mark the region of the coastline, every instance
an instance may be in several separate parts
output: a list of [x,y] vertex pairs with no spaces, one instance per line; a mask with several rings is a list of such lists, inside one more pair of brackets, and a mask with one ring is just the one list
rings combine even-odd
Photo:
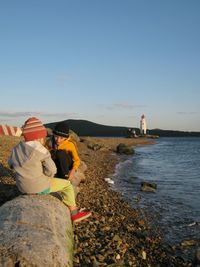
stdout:
[[79,143],[80,158],[87,164],[88,168],[86,172],[86,181],[80,185],[81,191],[77,198],[77,201],[80,207],[84,207],[92,211],[93,215],[89,220],[75,226],[75,245],[76,247],[74,261],[74,266],[134,266],[192,266],[192,263],[181,258],[175,255],[172,248],[164,246],[159,231],[156,232],[151,225],[147,214],[141,209],[131,207],[127,202],[123,200],[120,194],[110,189],[109,185],[103,178],[110,177],[114,174],[116,164],[119,163],[119,158],[114,151],[119,143],[124,143],[132,146],[152,144],[155,142],[149,139],[106,138],[89,138],[95,142],[104,146],[101,150],[94,151],[90,149],[83,143]]
[[[192,263],[185,260],[175,255],[173,249],[163,246],[160,233],[155,231],[149,222],[148,216],[143,210],[131,208],[128,203],[123,200],[120,194],[111,190],[108,183],[103,179],[111,176],[114,172],[119,159],[114,151],[119,143],[124,143],[131,146],[151,144],[155,142],[149,139],[107,138],[89,138],[88,139],[104,146],[99,150],[93,150],[87,147],[87,142],[77,142],[80,158],[87,164],[86,177],[86,181],[80,185],[80,192],[77,197],[77,202],[79,207],[91,210],[93,214],[89,219],[74,226],[75,248],[74,267],[86,267],[105,266],[134,266],[138,267],[147,266],[182,266],[192,266]],[[19,194],[14,185],[15,183],[12,174],[7,165],[7,159],[13,146],[21,139],[17,138],[5,138],[0,138],[1,159],[0,157],[0,180],[1,204],[13,198]]]

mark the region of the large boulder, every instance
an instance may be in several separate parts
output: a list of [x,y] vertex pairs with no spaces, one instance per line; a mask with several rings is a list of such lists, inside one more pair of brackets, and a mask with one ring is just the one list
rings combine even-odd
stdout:
[[131,155],[135,153],[133,147],[127,145],[123,143],[121,143],[117,146],[116,151],[117,153],[122,154]]
[[[59,192],[57,193],[51,193],[51,195],[21,195],[12,200],[7,202],[0,207],[0,267],[12,267],[16,266],[25,267],[73,267],[73,252],[74,240],[73,231],[70,213],[67,207],[59,200],[60,196]],[[74,178],[74,184],[73,184],[76,196],[79,191],[79,184],[86,179],[84,173],[88,166],[82,161]]]
[[80,142],[80,138],[75,132],[70,129],[69,131],[70,137],[70,138],[76,142],[76,143]]
[[0,266],[5,267],[12,267],[16,266],[27,267],[50,267],[54,266],[58,267],[69,267],[73,266],[73,246],[74,242],[73,235],[73,230],[69,210],[64,204],[54,197],[49,195],[44,196],[34,195],[24,195],[9,201],[0,207]]
[[80,183],[85,182],[86,178],[84,172],[86,171],[87,167],[86,163],[82,161],[81,160],[80,165],[77,171],[76,171],[72,180],[72,184],[74,189],[75,195],[76,197],[77,195],[80,191],[80,186],[79,188]]
[[86,171],[87,170],[87,166],[85,162],[81,160],[78,170],[78,171],[82,173]]

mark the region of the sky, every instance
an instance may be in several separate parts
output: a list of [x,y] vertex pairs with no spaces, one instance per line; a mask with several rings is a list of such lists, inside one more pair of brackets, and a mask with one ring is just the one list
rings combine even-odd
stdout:
[[82,119],[105,125],[133,127],[139,127],[140,118],[143,113],[146,118],[148,130],[157,128],[167,130],[200,131],[200,0],[194,0],[31,0],[0,0],[0,124],[20,126],[30,117],[34,116],[40,119],[45,123],[73,119]]

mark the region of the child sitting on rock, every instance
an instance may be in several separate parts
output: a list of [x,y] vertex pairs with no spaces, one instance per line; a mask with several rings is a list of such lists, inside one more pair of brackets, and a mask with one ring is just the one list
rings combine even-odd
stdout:
[[22,141],[13,148],[11,155],[8,161],[9,166],[15,170],[16,174],[16,184],[18,188],[22,193],[31,194],[48,194],[48,193],[60,191],[61,193],[63,203],[70,209],[72,222],[77,222],[87,218],[91,215],[91,212],[83,212],[79,211],[76,205],[74,191],[71,183],[67,180],[57,178],[53,178],[57,170],[55,165],[48,150],[44,146],[47,133],[46,129],[38,118],[33,117],[28,119],[25,123],[22,128],[22,134],[25,140],[26,141]]
[[49,150],[55,163],[57,168],[57,172],[56,177],[61,177],[59,178],[67,179],[73,183],[73,179],[74,175],[78,168],[80,164],[80,160],[77,149],[75,144],[71,139],[69,135],[69,127],[67,123],[63,122],[58,122],[60,123],[57,123],[53,131],[53,135],[51,140],[47,143],[47,147]]

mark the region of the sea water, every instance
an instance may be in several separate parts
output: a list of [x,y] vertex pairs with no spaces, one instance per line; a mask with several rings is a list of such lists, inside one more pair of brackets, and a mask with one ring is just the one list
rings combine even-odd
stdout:
[[[184,251],[184,255],[189,258],[193,257],[194,252],[197,246],[200,246],[200,138],[191,137],[181,138],[161,138],[157,139],[155,144],[135,147],[135,154],[132,156],[123,156],[121,161],[116,167],[116,172],[112,178],[113,182],[112,188],[121,193],[126,200],[134,207],[138,206],[146,209],[153,219],[153,224],[160,229],[166,243],[176,247],[184,240],[192,239],[198,242],[196,247],[191,247]],[[155,193],[141,192],[141,182],[144,181],[157,184],[157,189]]]

